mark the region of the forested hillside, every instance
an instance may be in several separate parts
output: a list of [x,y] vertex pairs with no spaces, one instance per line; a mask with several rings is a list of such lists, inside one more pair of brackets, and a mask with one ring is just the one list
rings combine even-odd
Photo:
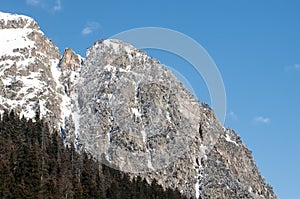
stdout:
[[136,199],[157,199],[161,198],[184,199],[178,191],[173,191],[169,189],[165,190],[154,181],[151,185],[140,178],[130,180],[128,175],[98,163],[91,157],[83,151],[77,152],[72,144],[70,147],[64,145],[62,138],[58,133],[50,133],[50,127],[36,117],[37,122],[32,122],[32,120],[20,119],[12,110],[9,114],[5,112],[0,123],[0,198],[85,198]]

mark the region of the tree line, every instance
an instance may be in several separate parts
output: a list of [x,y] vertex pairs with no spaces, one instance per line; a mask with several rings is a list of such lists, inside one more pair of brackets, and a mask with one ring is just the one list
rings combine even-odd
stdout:
[[36,122],[21,118],[12,111],[10,113],[4,112],[0,124],[0,198],[45,198],[49,199],[64,198],[127,199],[161,199],[165,198],[178,199],[185,199],[177,190],[168,189],[164,190],[155,180],[149,185],[145,180],[138,177],[134,179],[130,179],[128,174],[113,169],[98,162],[84,151],[76,151],[73,144],[69,145],[65,145],[62,139],[57,132],[49,133],[54,131],[42,120],[35,118]]

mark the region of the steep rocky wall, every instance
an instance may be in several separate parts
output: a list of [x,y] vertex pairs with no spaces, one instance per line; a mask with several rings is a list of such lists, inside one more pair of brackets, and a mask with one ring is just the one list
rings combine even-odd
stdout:
[[88,49],[78,84],[79,93],[80,121],[80,139],[85,148],[97,159],[115,168],[131,173],[133,178],[137,175],[142,176],[150,182],[155,179],[165,187],[171,187],[192,198],[276,198],[272,190],[265,182],[257,168],[250,153],[234,132],[223,127],[216,118],[212,110],[206,106],[201,106],[196,98],[174,77],[172,73],[156,60],[151,58],[141,51],[130,45],[117,40],[100,40]]

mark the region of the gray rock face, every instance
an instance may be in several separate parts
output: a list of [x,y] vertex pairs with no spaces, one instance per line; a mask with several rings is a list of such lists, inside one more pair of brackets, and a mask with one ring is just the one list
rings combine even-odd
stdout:
[[206,159],[203,162],[203,167],[201,170],[201,177],[200,186],[201,192],[200,196],[203,198],[210,198],[213,194],[214,198],[277,198],[273,192],[271,187],[265,183],[265,181],[259,172],[255,164],[250,151],[241,143],[240,139],[233,130],[226,130],[213,149],[208,155]]
[[224,128],[215,117],[213,111],[206,106],[201,106],[196,98],[191,95],[173,75],[173,74],[158,62],[132,46],[116,40],[102,40],[95,43],[87,52],[87,57],[82,68],[80,79],[78,83],[80,115],[80,139],[86,149],[99,160],[122,171],[129,172],[134,177],[139,174],[150,182],[155,179],[161,184],[166,187],[176,188],[189,197],[196,198],[276,198],[272,190],[265,182],[259,173],[249,152],[233,131]]
[[277,198],[271,188],[265,181],[259,172],[249,151],[243,144],[235,132],[223,127],[216,118],[212,110],[206,106],[201,106],[196,98],[175,78],[173,74],[156,60],[151,58],[141,51],[128,44],[115,40],[100,40],[87,50],[87,56],[85,60],[70,49],[66,49],[63,56],[51,41],[43,34],[34,20],[25,16],[0,13],[0,113],[6,109],[14,109],[26,118],[34,118],[36,110],[40,109],[42,117],[48,121],[54,128],[63,129],[62,134],[67,144],[74,141],[101,162],[128,173],[133,177],[140,176],[146,179],[149,183],[155,179],[159,183],[165,187],[177,189],[186,196],[193,198]]
[[180,157],[184,157],[187,152],[186,145],[190,145],[198,132],[200,120],[200,107],[197,101],[175,78],[172,73],[160,65],[158,61],[152,59],[142,52],[135,49],[131,46],[115,40],[105,40],[96,44],[88,50],[88,55],[81,72],[81,80],[78,84],[79,92],[79,103],[81,110],[80,128],[81,132],[81,140],[85,143],[85,147],[96,156],[103,157],[123,171],[130,172],[142,172],[160,169]]

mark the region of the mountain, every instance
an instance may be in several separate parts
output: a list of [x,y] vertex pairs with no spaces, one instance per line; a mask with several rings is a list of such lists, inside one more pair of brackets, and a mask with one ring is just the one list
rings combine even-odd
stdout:
[[176,78],[170,71],[145,53],[119,40],[99,40],[87,50],[86,58],[82,58],[71,49],[65,49],[63,56],[53,42],[46,37],[32,18],[24,16],[0,13],[0,87],[0,110],[14,110],[22,117],[34,119],[37,112],[53,129],[59,130],[66,146],[76,143],[77,150],[84,150],[102,163],[126,173],[134,179],[140,177],[150,183],[154,180],[165,188],[177,189],[185,196],[195,198],[276,198],[275,194],[259,172],[250,152],[235,132],[222,126],[215,116],[213,110],[199,102]]
[[45,118],[55,129],[64,128],[71,125],[69,124],[73,115],[72,94],[74,91],[74,82],[78,74],[82,60],[80,56],[75,54],[71,49],[66,49],[63,57],[58,49],[51,40],[46,37],[37,24],[32,18],[24,16],[0,13],[0,41],[1,45],[0,54],[0,76],[2,81],[0,81],[0,111],[14,109],[22,116],[33,119],[38,108],[39,109],[41,118]]

